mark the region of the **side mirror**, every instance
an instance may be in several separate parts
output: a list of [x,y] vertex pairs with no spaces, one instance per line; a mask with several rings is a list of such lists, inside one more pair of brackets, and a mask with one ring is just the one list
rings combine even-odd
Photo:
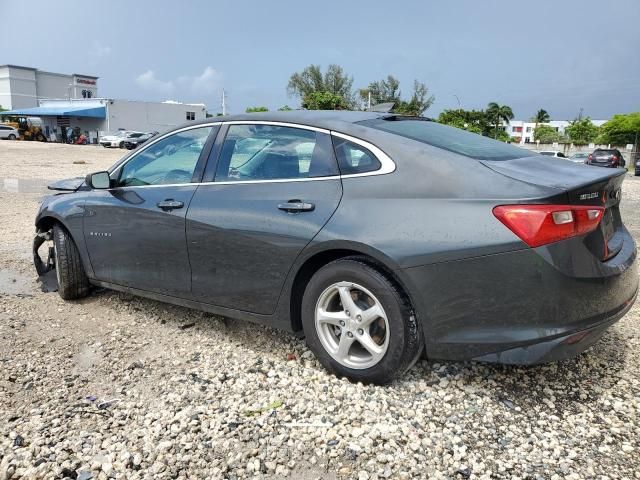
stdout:
[[86,176],[86,182],[89,187],[93,189],[106,189],[110,188],[110,180],[109,173],[105,171],[100,172],[92,173]]

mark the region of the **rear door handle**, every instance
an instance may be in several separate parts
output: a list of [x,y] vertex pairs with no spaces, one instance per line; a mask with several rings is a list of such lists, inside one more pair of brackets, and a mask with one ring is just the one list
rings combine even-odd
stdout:
[[184,204],[182,201],[176,201],[172,199],[167,199],[163,201],[162,201],[157,204],[158,207],[164,211],[171,211],[171,210],[183,208]]
[[278,204],[278,209],[291,213],[313,211],[315,208],[315,204],[311,203],[299,201],[290,201],[284,203]]

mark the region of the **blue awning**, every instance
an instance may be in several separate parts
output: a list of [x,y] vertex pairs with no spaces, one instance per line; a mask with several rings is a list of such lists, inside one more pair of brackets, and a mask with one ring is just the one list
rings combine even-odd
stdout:
[[73,106],[70,105],[66,106],[58,106],[36,107],[24,109],[19,109],[0,112],[0,115],[9,115],[42,116],[70,116],[81,117],[102,118],[106,118],[106,111],[105,107]]

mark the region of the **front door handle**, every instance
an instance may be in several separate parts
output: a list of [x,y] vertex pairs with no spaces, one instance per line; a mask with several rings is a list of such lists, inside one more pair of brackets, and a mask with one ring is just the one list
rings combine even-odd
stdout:
[[157,204],[158,207],[164,211],[171,211],[171,210],[183,208],[184,204],[182,201],[176,201],[172,199],[167,199],[163,201],[162,201]]
[[295,200],[279,204],[278,205],[278,209],[285,211],[289,213],[304,212],[312,211],[315,209],[315,205],[313,203],[303,202],[298,200]]

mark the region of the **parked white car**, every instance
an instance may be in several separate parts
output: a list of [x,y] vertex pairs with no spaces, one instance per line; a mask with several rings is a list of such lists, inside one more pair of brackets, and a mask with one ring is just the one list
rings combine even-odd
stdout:
[[540,151],[538,152],[540,155],[556,157],[561,158],[567,158],[565,154],[559,151],[550,151],[544,150],[546,151]]
[[125,140],[129,135],[139,133],[141,132],[127,131],[118,131],[109,133],[103,136],[99,139],[99,143],[105,148],[112,147],[124,148],[124,144]]
[[18,130],[13,127],[6,125],[0,125],[0,139],[4,139],[15,140],[19,138],[19,134]]

